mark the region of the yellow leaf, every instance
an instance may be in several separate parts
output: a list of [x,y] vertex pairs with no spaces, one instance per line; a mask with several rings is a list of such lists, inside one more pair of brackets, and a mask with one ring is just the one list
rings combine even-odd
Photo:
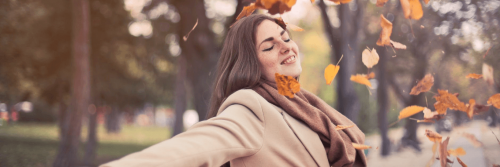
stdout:
[[335,129],[337,130],[341,130],[349,128],[355,126],[353,125],[347,125],[349,126],[343,125],[337,125]]
[[325,79],[327,84],[330,85],[333,80],[337,74],[340,68],[340,66],[336,65],[330,64],[325,68],[324,77]]
[[492,67],[484,63],[483,62],[482,72],[483,78],[490,86],[494,84],[493,69]]
[[404,15],[406,19],[410,18],[411,12],[411,6],[409,0],[400,0],[400,2],[402,9]]
[[292,30],[293,31],[300,31],[298,32],[303,31],[305,30],[303,29],[302,28],[292,24],[286,23],[287,27],[288,28]]
[[441,142],[442,138],[443,137],[439,134],[433,131],[426,129],[425,131],[425,135],[430,141],[435,142]]
[[472,74],[468,74],[466,77],[466,78],[479,79],[483,77],[481,74],[480,74],[470,73]]
[[458,149],[449,149],[448,152],[449,155],[457,156],[461,156],[466,154],[465,150],[461,147],[456,148]]
[[417,95],[423,92],[426,92],[430,90],[434,83],[434,78],[431,74],[427,74],[423,79],[418,82],[416,86],[413,87],[410,93],[410,95]]
[[337,4],[343,4],[348,3],[352,0],[329,0]]
[[471,119],[473,118],[474,110],[474,109],[476,105],[476,103],[474,99],[470,99],[469,102],[466,113],[467,113],[468,117]]
[[363,64],[368,68],[371,68],[378,63],[379,59],[379,56],[374,48],[371,52],[369,49],[365,49],[362,53],[362,60]]
[[371,146],[364,145],[353,143],[352,144],[355,149],[362,150],[371,148]]
[[500,109],[500,93],[499,93],[497,94],[496,94],[492,96],[488,99],[487,103],[492,105],[496,108]]
[[295,5],[296,1],[297,0],[256,0],[255,3],[255,5],[256,7],[268,10],[268,13],[272,15],[277,14],[282,14],[285,12],[290,11],[293,5]]
[[300,91],[300,85],[296,79],[290,76],[281,75],[277,73],[275,73],[275,78],[279,94],[284,95],[290,98],[293,98],[295,93],[296,93]]
[[381,24],[382,30],[380,34],[380,36],[376,44],[379,46],[391,45],[390,41],[390,37],[392,33],[392,27],[393,27],[392,23],[388,20],[382,15],[381,16]]
[[418,20],[423,16],[423,12],[421,4],[419,0],[409,0],[410,5],[411,9],[411,19]]
[[352,75],[350,79],[351,81],[356,82],[360,84],[366,85],[367,86],[371,88],[372,87],[371,84],[367,78],[366,75],[358,74],[356,75]]
[[409,117],[422,111],[423,109],[424,111],[424,107],[413,105],[408,107],[407,107],[403,109],[400,113],[398,118],[401,119],[403,119]]

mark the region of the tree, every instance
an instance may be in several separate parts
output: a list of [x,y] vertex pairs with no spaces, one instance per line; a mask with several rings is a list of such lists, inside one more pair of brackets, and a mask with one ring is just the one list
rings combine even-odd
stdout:
[[60,143],[57,156],[54,162],[53,166],[57,167],[70,166],[78,166],[78,149],[80,142],[80,135],[81,131],[82,117],[87,110],[90,98],[90,71],[89,67],[90,45],[89,41],[90,31],[90,21],[89,4],[87,0],[73,0],[71,4],[73,11],[73,36],[72,47],[73,63],[74,67],[72,85],[72,95],[70,109],[65,121],[68,121],[67,125],[68,127]]

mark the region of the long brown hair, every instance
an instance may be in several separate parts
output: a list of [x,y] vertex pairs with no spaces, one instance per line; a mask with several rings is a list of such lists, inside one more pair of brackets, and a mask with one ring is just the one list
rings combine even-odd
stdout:
[[256,28],[265,20],[269,20],[278,23],[277,20],[262,14],[253,14],[237,21],[230,29],[225,39],[221,55],[218,62],[215,82],[211,99],[209,111],[207,115],[207,119],[214,117],[217,113],[220,106],[227,97],[239,89],[250,88],[258,85],[261,78],[261,66],[258,59],[255,44]]

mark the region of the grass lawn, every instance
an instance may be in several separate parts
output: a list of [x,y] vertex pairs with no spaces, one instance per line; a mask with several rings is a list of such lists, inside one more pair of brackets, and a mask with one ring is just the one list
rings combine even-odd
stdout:
[[[51,166],[57,152],[59,142],[58,137],[58,128],[56,124],[22,123],[13,124],[0,126],[0,167],[45,167]],[[168,139],[170,135],[169,129],[165,127],[141,127],[124,125],[120,134],[106,134],[104,127],[100,126],[98,129],[98,137],[99,143],[97,152],[96,165],[116,159],[133,152],[139,151],[145,148],[164,140]],[[82,131],[82,142],[86,141],[86,131],[85,127]],[[84,143],[80,149],[82,156]]]

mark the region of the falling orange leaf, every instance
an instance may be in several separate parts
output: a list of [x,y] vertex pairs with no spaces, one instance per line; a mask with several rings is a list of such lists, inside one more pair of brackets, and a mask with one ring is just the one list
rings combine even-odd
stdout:
[[335,129],[337,130],[341,130],[349,128],[355,126],[353,125],[337,125]]
[[404,15],[406,19],[411,19],[418,20],[423,16],[423,12],[422,7],[419,0],[400,0],[400,1]]
[[489,111],[489,107],[491,106],[484,105],[476,104],[474,110],[474,114],[479,114],[483,112]]
[[352,0],[329,0],[337,4],[343,4],[348,3]]
[[238,20],[244,17],[251,15],[256,9],[255,3],[251,3],[250,5],[244,7],[236,19],[237,20]]
[[426,74],[423,79],[418,82],[416,86],[413,87],[410,93],[410,95],[417,95],[423,92],[426,92],[430,90],[434,83],[434,77],[430,74]]
[[313,2],[314,4],[315,0],[310,0],[312,4]]
[[366,85],[367,86],[371,88],[372,88],[371,84],[367,78],[367,76],[363,74],[355,74],[357,75],[352,75],[350,79],[351,81],[356,82],[360,84]]
[[423,109],[424,111],[424,107],[413,105],[408,107],[407,107],[402,110],[399,114],[399,119],[403,119],[409,117],[422,111]]
[[385,5],[385,3],[389,0],[377,0],[376,5],[376,6],[381,7]]
[[391,46],[396,49],[400,49],[405,50],[407,48],[406,45],[401,44],[401,43],[390,40]]
[[300,90],[300,85],[296,79],[290,76],[281,75],[277,73],[275,73],[275,79],[276,81],[279,94],[284,95],[290,98],[293,98],[295,93],[299,92]]
[[447,148],[449,140],[449,137],[448,137],[441,143],[440,144],[439,151],[440,163],[442,167],[446,167],[447,163],[447,157],[448,155]]
[[430,141],[435,142],[441,142],[442,138],[443,137],[439,134],[433,131],[426,129],[425,131],[425,135]]
[[362,61],[364,65],[368,68],[371,68],[378,63],[379,59],[379,55],[377,53],[375,49],[373,49],[370,51],[369,49],[365,49],[362,53]]
[[490,86],[494,84],[493,69],[492,67],[484,63],[483,62],[482,72],[483,78]]
[[369,73],[366,77],[368,78],[366,79],[371,79],[375,78],[375,74],[376,73],[373,72]]
[[458,110],[466,112],[467,110],[467,106],[462,102],[458,100],[457,96],[454,95],[447,92],[449,91],[445,90],[439,90],[438,88],[438,95],[435,95],[434,98],[435,98],[437,102],[434,105],[434,106],[436,110],[439,114],[446,114],[446,109],[449,108],[454,110]]
[[496,108],[500,109],[500,93],[498,93],[492,96],[488,99],[487,103],[492,105]]
[[467,107],[467,111],[466,112],[469,118],[471,119],[473,118],[474,110],[474,109],[476,105],[476,103],[474,99],[471,99],[470,98],[469,103]]
[[197,19],[195,24],[192,29],[188,32],[189,33],[182,38],[184,39],[182,40],[187,41],[188,38],[191,32],[196,28],[198,23],[198,19]]
[[477,79],[481,79],[483,76],[480,74],[470,73],[472,74],[469,74],[465,77],[468,78]]
[[371,146],[364,145],[353,143],[352,144],[355,149],[362,150],[371,148]]
[[291,31],[296,31],[301,32],[299,31],[304,31],[304,29],[302,29],[302,28],[292,24],[286,23],[288,29],[293,30]]
[[256,1],[255,2],[255,6],[259,8],[268,10],[268,13],[272,15],[277,14],[282,14],[285,12],[290,11],[293,5],[295,5],[296,1],[297,0],[258,0]]
[[479,141],[475,136],[475,135],[468,133],[463,133],[463,136],[471,142],[473,146],[477,148],[478,147],[479,147],[483,146],[482,142]]
[[461,147],[456,148],[458,149],[449,149],[448,152],[449,155],[457,156],[461,156],[466,154],[465,150]]
[[[463,162],[462,161],[459,157],[455,157],[457,158],[457,160],[462,167],[467,167],[467,165]],[[494,166],[493,165],[493,167],[494,167]]]
[[391,45],[390,39],[391,33],[392,35],[392,30],[393,26],[391,22],[388,20],[381,14],[381,24],[382,30],[380,34],[380,36],[376,44],[379,46]]
[[327,84],[330,85],[333,80],[337,74],[340,68],[340,66],[336,65],[330,64],[325,68],[324,77],[325,79]]

